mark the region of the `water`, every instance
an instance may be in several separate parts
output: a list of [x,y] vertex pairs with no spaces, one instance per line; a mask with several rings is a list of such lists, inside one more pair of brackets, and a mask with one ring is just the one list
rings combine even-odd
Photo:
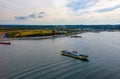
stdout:
[[[120,77],[120,62],[119,64],[120,58],[120,32],[103,32],[99,33],[85,33],[81,34],[82,38],[77,38],[63,37],[52,39],[32,40],[11,40],[12,44],[10,45],[0,45],[0,79],[109,79],[119,79]],[[83,61],[76,59],[64,56],[61,56],[61,50],[65,50],[63,49],[72,50],[76,50],[89,56],[88,59],[90,61]]]

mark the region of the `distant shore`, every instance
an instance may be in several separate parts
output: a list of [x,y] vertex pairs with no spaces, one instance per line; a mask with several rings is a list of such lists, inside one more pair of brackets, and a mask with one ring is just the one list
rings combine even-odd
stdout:
[[[55,26],[50,28],[46,27],[44,27],[44,30],[42,26],[41,29],[38,29],[37,27],[33,29],[30,29],[30,28],[26,26],[28,28],[22,27],[24,28],[21,28],[17,26],[16,25],[16,29],[15,27],[7,28],[9,27],[3,28],[0,29],[1,30],[0,33],[0,38],[3,39],[1,38],[14,39],[45,39],[54,38],[68,36],[79,34],[87,32],[93,32],[98,33],[102,31],[114,31],[112,32],[120,31],[119,29],[113,29],[109,28],[106,26],[106,29],[104,26],[104,29],[101,25],[102,28],[99,27],[98,29],[98,26],[94,26],[94,29],[93,26],[85,27],[87,28],[82,28],[82,25],[81,27],[79,26],[80,27],[76,26],[67,26],[55,27]],[[115,27],[117,28],[117,26]]]

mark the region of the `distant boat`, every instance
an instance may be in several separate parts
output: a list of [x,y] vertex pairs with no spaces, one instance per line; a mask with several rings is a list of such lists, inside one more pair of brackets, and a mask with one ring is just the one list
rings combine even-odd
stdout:
[[74,32],[74,34],[70,37],[73,38],[81,38],[83,36],[78,35],[79,33],[78,32]]
[[83,36],[72,35],[71,38],[81,38]]
[[4,33],[1,37],[0,44],[10,45],[12,43],[10,41],[6,40],[6,34]]
[[0,41],[0,44],[4,44],[9,45],[11,44],[11,42],[5,41]]
[[80,54],[76,51],[72,51],[72,52],[65,50],[63,50],[62,52],[62,56],[63,55],[75,58],[83,60],[87,60],[88,56],[83,54]]

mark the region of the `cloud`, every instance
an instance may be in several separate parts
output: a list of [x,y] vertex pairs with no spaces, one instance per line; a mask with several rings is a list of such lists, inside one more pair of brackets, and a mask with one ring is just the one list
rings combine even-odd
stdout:
[[35,13],[34,13],[30,15],[29,14],[29,18],[37,18]]
[[24,16],[15,16],[14,18],[17,20],[25,20],[29,18],[25,16]]
[[89,11],[85,10],[80,10],[76,12],[75,13],[76,16],[80,16],[90,13]]
[[75,0],[71,2],[67,5],[67,6],[73,10],[74,11],[85,9],[90,7],[96,4],[99,0]]
[[15,16],[14,18],[17,20],[25,20],[30,19],[43,18],[45,16],[45,12],[42,12],[38,13],[33,13],[29,15],[25,16]]
[[45,13],[46,12],[41,12],[38,14],[40,14],[44,15]]
[[37,17],[42,18],[44,17],[40,15]]
[[99,10],[95,10],[95,12],[107,12],[112,11],[116,9],[120,8],[120,5],[118,5],[113,7],[100,9]]
[[38,14],[38,18],[43,18],[45,14],[45,12],[41,12]]
[[115,23],[120,22],[119,20],[120,18],[120,8],[116,5],[120,5],[120,0],[10,0],[12,1],[6,0],[0,0],[0,16],[0,24],[7,23],[29,24],[71,24],[90,24],[109,23]]
[[93,12],[98,11],[98,13],[100,9],[101,11],[101,12],[106,10],[109,11],[112,9],[114,9],[118,7],[119,7],[120,3],[120,1],[118,0],[99,0],[99,2],[95,5],[89,8],[90,11],[95,11]]

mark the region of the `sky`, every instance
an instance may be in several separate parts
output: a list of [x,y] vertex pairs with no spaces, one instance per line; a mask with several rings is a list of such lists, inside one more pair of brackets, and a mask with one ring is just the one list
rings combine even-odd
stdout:
[[89,24],[93,25],[100,24],[120,24],[120,0],[0,0],[0,24],[23,24],[41,25],[60,25],[81,24]]

